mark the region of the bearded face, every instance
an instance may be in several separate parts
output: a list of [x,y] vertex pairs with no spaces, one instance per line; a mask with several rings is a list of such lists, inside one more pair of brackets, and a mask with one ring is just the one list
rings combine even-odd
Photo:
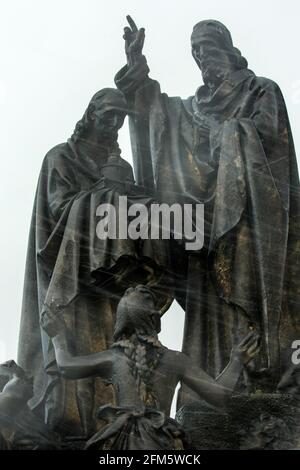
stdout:
[[211,88],[216,88],[230,73],[242,68],[247,68],[247,61],[241,55],[240,51],[234,47],[230,33],[226,27],[220,22],[213,20],[205,20],[196,24],[192,32],[191,41],[192,54],[196,62],[202,73],[204,84]]
[[205,84],[214,86],[220,84],[228,74],[236,69],[235,63],[233,55],[219,47],[213,41],[201,40],[201,39],[192,37],[192,54],[202,74],[203,80]]
[[223,72],[228,69],[229,62],[226,53],[212,44],[204,42],[192,42],[192,54],[196,62],[202,73],[204,84],[208,81],[212,81],[216,78]]

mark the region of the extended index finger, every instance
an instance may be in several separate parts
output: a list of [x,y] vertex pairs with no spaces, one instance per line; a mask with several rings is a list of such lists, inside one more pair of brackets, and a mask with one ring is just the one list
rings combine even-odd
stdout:
[[138,29],[134,21],[129,14],[128,16],[127,14],[126,18],[128,22],[128,23],[131,28],[133,32],[137,32],[138,30]]

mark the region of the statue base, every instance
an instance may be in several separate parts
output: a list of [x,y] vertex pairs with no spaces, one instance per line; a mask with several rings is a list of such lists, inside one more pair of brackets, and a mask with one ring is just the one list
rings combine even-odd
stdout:
[[292,396],[283,394],[271,394],[258,393],[247,395],[242,394],[233,396],[226,410],[219,410],[202,401],[198,401],[184,406],[177,412],[176,418],[184,429],[190,441],[191,449],[203,450],[207,449],[212,450],[232,449],[237,450],[271,450],[300,449],[300,402],[295,400]]

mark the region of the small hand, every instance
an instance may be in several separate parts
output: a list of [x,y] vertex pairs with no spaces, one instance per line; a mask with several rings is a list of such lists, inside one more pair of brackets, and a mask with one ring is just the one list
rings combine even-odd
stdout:
[[231,359],[238,359],[241,363],[245,365],[253,359],[258,353],[260,349],[260,336],[255,332],[250,332],[239,344],[232,349]]
[[128,65],[131,66],[141,57],[144,43],[145,35],[145,29],[143,28],[138,29],[135,23],[129,15],[126,17],[129,24],[129,28],[128,26],[124,28],[124,33],[123,37],[125,40],[125,50],[127,58]]
[[55,337],[60,332],[64,332],[66,328],[66,326],[63,318],[61,314],[53,313],[48,307],[42,314],[41,316],[40,323],[42,327],[51,338]]

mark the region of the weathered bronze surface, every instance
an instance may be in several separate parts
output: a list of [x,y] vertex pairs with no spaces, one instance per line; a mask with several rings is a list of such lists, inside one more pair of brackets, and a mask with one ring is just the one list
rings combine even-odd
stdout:
[[[149,68],[143,52],[145,33],[129,16],[124,34],[127,63],[115,76],[116,89],[106,88],[96,93],[68,141],[53,148],[44,159],[38,183],[30,229],[19,344],[18,366],[12,361],[0,366],[0,448],[63,449],[181,449],[185,447],[262,449],[299,448],[297,417],[299,410],[299,366],[291,364],[292,342],[300,338],[299,310],[300,306],[300,202],[299,179],[292,136],[285,103],[278,85],[269,79],[256,76],[233,43],[229,30],[219,21],[206,20],[196,24],[191,35],[192,53],[204,82],[189,99],[171,97],[161,92],[159,83],[149,77]],[[97,206],[110,203],[120,215],[120,196],[126,196],[128,208],[137,202],[149,208],[155,203],[204,204],[204,247],[196,251],[190,250],[173,235],[172,240],[117,238],[113,240],[97,238]],[[175,298],[186,311],[183,352],[169,350],[159,343],[160,317]],[[131,166],[122,158],[116,137],[127,113],[129,117],[135,178]],[[177,382],[182,384],[178,404],[177,422],[168,417]],[[259,413],[248,412],[255,402]],[[218,407],[207,409],[207,402]],[[238,413],[243,417],[239,426]],[[244,435],[240,427],[248,428]]]
[[231,361],[216,381],[203,371],[185,354],[165,348],[159,341],[157,335],[160,330],[160,313],[155,308],[155,301],[152,291],[141,285],[127,290],[118,305],[114,335],[114,342],[108,350],[91,355],[74,357],[69,351],[64,325],[61,317],[50,311],[44,313],[41,320],[42,326],[53,340],[58,368],[64,377],[72,379],[80,379],[91,376],[97,375],[113,385],[116,391],[116,406],[106,405],[98,410],[98,418],[103,420],[108,424],[88,440],[85,449],[137,450],[144,449],[159,450],[182,449],[188,445],[183,431],[177,422],[169,418],[170,409],[176,385],[180,381],[187,385],[213,405],[222,406],[231,398],[231,394],[240,375],[243,365],[248,363],[257,353],[259,349],[258,336],[251,332],[232,352]]
[[[68,327],[74,332],[76,352],[82,354],[92,353],[105,349],[110,345],[114,323],[115,309],[119,299],[128,286],[140,282],[155,284],[169,264],[167,240],[147,240],[143,243],[138,240],[101,240],[96,235],[96,209],[101,204],[110,203],[118,210],[118,195],[127,195],[129,204],[139,202],[149,206],[153,200],[143,189],[134,184],[133,173],[130,165],[120,157],[120,151],[117,141],[117,131],[122,125],[127,111],[125,99],[120,91],[113,89],[105,89],[98,92],[92,99],[81,121],[77,124],[72,138],[51,150],[45,157],[40,175],[32,218],[27,259],[19,347],[19,363],[29,375],[34,376],[34,395],[30,403],[32,410],[43,410],[45,403],[45,420],[51,429],[63,429],[64,433],[87,436],[92,432],[94,424],[93,415],[99,405],[113,401],[113,390],[102,383],[91,378],[67,384],[58,374],[52,344],[47,335],[40,329],[39,320],[44,311],[50,310],[58,315],[65,313]],[[159,301],[161,308],[168,299],[163,293]]]
[[[149,67],[142,51],[145,37],[144,27],[139,29],[130,17],[124,34],[127,63],[116,75],[115,84],[125,95],[129,106],[139,115],[130,117],[130,130],[137,183],[156,189],[160,201],[171,203],[205,203],[205,246],[197,256],[178,247],[173,256],[174,271],[186,271],[177,288],[176,297],[186,313],[185,332],[183,350],[210,373],[218,374],[227,362],[233,341],[251,329],[258,331],[262,338],[262,352],[256,366],[256,383],[261,370],[260,387],[267,391],[274,391],[282,371],[287,367],[291,344],[299,335],[299,180],[291,130],[283,97],[278,85],[269,79],[257,76],[248,68],[247,61],[233,44],[230,31],[218,21],[204,20],[195,25],[191,38],[192,54],[201,72],[204,84],[197,89],[195,95],[187,99],[171,97],[161,91],[159,83],[149,77]],[[186,390],[181,397],[181,404],[193,399]],[[248,371],[248,383],[251,382],[251,371]]]

